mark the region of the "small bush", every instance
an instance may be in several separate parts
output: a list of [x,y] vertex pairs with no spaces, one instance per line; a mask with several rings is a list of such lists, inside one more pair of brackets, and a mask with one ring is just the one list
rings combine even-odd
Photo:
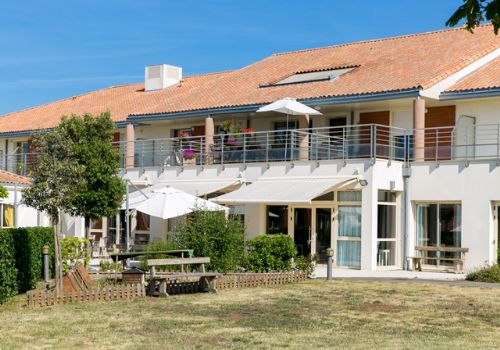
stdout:
[[466,276],[466,280],[472,281],[481,282],[500,283],[500,264],[495,264],[495,265],[479,269],[470,273]]
[[245,266],[248,270],[256,272],[291,270],[291,266],[292,258],[296,257],[297,251],[294,243],[290,236],[281,234],[276,234],[274,235],[265,235],[259,236],[247,242],[248,250],[245,260]]
[[17,294],[18,290],[17,277],[18,273],[14,256],[15,249],[14,245],[14,241],[11,235],[6,231],[0,230],[0,305],[9,298]]
[[123,270],[123,264],[120,262],[113,262],[102,260],[100,262],[100,270],[103,271],[115,271],[119,272]]
[[314,259],[311,257],[302,256],[298,256],[294,259],[295,261],[295,268],[306,273],[308,277],[311,277],[314,271],[315,265]]
[[216,212],[197,210],[188,216],[186,220],[179,225],[178,231],[175,235],[174,240],[180,249],[193,249],[196,257],[210,257],[211,261],[207,269],[220,272],[226,272],[235,271],[241,266],[244,250],[244,226],[240,221],[238,217],[230,215],[227,220],[223,212]]
[[[145,251],[152,252],[167,251],[172,250],[176,250],[181,249],[177,242],[168,241],[164,240],[149,242]],[[149,259],[156,259],[171,258],[171,256],[164,254],[147,254],[140,258],[141,262],[140,266],[142,270],[146,270],[149,268],[145,262]],[[176,267],[162,267],[157,269],[159,271],[175,271]]]
[[63,268],[63,272],[67,272],[71,268],[77,265],[81,265],[88,266],[90,260],[91,252],[87,249],[89,242],[86,238],[68,237],[61,240],[61,249]]

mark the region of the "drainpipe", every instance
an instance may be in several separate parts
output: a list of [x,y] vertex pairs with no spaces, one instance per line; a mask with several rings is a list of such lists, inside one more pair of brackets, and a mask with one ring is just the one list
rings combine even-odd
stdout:
[[403,266],[405,270],[410,270],[409,258],[411,255],[411,244],[409,235],[411,222],[410,216],[411,212],[411,208],[409,188],[409,182],[411,175],[411,168],[408,164],[404,165],[402,170],[403,182],[403,204],[404,210],[403,214],[404,228],[404,257]]
[[14,220],[13,224],[16,229],[18,226],[18,185],[16,182],[14,185]]

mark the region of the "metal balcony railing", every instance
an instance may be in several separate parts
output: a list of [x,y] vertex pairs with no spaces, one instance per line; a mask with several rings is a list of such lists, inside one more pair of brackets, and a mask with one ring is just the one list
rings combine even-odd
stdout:
[[[270,131],[219,134],[207,139],[205,136],[138,140],[134,141],[134,168],[218,164],[293,161],[304,160],[322,161],[326,160],[375,159],[385,159],[405,162],[459,160],[468,160],[495,159],[500,165],[500,124],[477,125],[415,129],[405,129],[375,124],[349,126]],[[37,154],[27,153],[18,153],[0,157],[0,169],[28,176]],[[113,143],[119,150],[121,158],[121,167],[125,168],[126,141]]]

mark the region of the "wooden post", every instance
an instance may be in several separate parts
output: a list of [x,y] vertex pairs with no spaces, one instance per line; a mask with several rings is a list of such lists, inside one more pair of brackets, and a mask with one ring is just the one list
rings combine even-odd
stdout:
[[[299,149],[299,160],[302,160],[307,161],[309,158],[309,130],[305,130],[300,132],[297,136],[299,137],[299,143],[298,141]],[[308,129],[309,127],[309,115],[306,114],[299,117],[298,122],[298,128],[301,129]]]
[[419,97],[417,97],[413,102],[413,120],[414,136],[414,161],[425,161],[425,130],[424,132],[425,124],[425,100]]
[[125,163],[125,167],[126,169],[133,168],[135,163],[134,159],[135,145],[135,136],[134,127],[131,123],[126,126],[126,144]]

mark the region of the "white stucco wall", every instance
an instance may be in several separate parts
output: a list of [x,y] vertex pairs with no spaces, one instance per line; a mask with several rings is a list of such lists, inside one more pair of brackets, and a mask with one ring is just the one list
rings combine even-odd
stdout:
[[[410,198],[413,206],[412,219],[415,223],[415,204],[419,202],[459,202],[462,206],[462,247],[466,247],[470,250],[465,259],[465,269],[469,269],[489,263],[493,263],[495,259],[495,230],[492,209],[492,202],[500,200],[500,167],[497,167],[495,162],[489,162],[471,163],[468,167],[463,163],[441,163],[438,167],[434,163],[416,164],[412,165],[412,175],[410,181]],[[415,239],[416,224],[412,224],[411,229],[411,236]]]

